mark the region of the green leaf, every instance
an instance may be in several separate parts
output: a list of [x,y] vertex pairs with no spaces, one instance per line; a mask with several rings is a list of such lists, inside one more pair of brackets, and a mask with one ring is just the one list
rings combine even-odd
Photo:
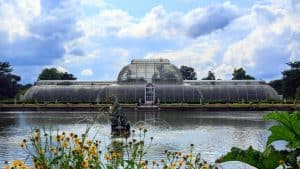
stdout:
[[279,161],[281,160],[286,161],[286,157],[285,156],[282,152],[275,150],[276,149],[272,146],[268,146],[264,152],[263,151],[262,158],[262,162],[263,166],[267,169],[273,169],[279,166],[280,165]]
[[298,136],[299,138],[300,136],[300,117],[299,116],[295,114],[293,118],[295,118],[295,119],[292,123],[293,129]]
[[295,134],[289,130],[290,129],[285,126],[275,125],[268,129],[272,132],[271,136],[269,136],[267,143],[267,145],[271,144],[272,142],[281,140],[289,142],[293,142],[295,138]]
[[264,116],[264,119],[267,120],[275,120],[285,126],[289,128],[289,129],[293,129],[292,124],[291,126],[290,114],[286,112],[280,113],[282,112],[272,112],[274,113],[270,113]]

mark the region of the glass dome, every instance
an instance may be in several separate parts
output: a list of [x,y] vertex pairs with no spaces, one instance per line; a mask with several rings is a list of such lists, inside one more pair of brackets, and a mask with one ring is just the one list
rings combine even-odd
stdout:
[[161,84],[166,84],[170,83],[175,84],[182,84],[183,80],[180,72],[178,68],[172,64],[170,64],[170,61],[166,59],[133,59],[130,64],[124,67],[120,72],[118,76],[118,84],[144,84],[148,83]]

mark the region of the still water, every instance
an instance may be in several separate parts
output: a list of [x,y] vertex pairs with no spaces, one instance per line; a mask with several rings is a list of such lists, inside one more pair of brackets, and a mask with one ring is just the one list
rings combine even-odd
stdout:
[[[146,143],[150,141],[150,137],[155,137],[146,158],[159,160],[164,157],[164,150],[185,151],[189,151],[189,144],[194,144],[195,151],[200,152],[202,157],[209,162],[213,162],[219,157],[229,151],[233,146],[241,148],[246,148],[251,145],[255,148],[260,150],[264,149],[267,138],[271,133],[267,130],[274,122],[266,121],[262,120],[262,116],[268,112],[214,112],[192,111],[178,111],[174,112],[126,112],[127,116],[133,127],[143,125],[148,129]],[[74,132],[79,134],[83,133],[87,126],[95,117],[96,112],[4,112],[0,112],[0,168],[3,168],[5,160],[22,159],[26,158],[23,152],[18,146],[19,141],[29,136],[32,129],[45,127],[67,132]],[[92,130],[89,135],[94,136],[107,146],[111,143],[109,117],[106,115],[101,115],[93,125]]]

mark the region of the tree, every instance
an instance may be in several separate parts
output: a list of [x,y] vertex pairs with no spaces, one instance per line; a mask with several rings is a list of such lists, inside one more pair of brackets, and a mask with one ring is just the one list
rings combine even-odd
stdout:
[[18,76],[14,74],[12,74],[13,69],[12,69],[10,64],[7,62],[0,62],[0,99],[4,99],[11,98],[15,97],[19,90],[19,86],[18,82],[21,80],[20,76]]
[[208,76],[204,78],[201,79],[204,80],[215,80],[216,78],[215,79],[215,75],[212,71],[208,71]]
[[197,76],[195,70],[194,72],[194,68],[186,66],[181,65],[183,66],[180,67],[180,71],[182,75],[183,80],[197,80]]
[[294,61],[296,62],[291,62],[287,63],[290,67],[291,68],[282,72],[283,77],[282,79],[283,91],[284,89],[283,95],[286,97],[290,97],[294,98],[296,93],[296,90],[299,86],[300,88],[300,61]]
[[274,80],[269,82],[269,85],[275,89],[278,93],[278,94],[282,95],[284,93],[283,84],[283,80],[281,79],[277,80]]
[[48,68],[44,69],[41,73],[38,78],[38,80],[76,80],[77,78],[72,74],[70,74],[66,72],[61,72],[55,68]]
[[247,72],[242,68],[237,68],[239,69],[234,69],[234,71],[232,75],[232,77],[233,75],[232,80],[255,80],[255,78],[245,73]]

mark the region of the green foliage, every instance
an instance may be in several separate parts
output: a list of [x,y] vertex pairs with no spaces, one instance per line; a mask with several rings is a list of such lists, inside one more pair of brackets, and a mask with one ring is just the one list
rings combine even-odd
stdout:
[[195,70],[194,72],[194,68],[186,66],[181,66],[180,69],[180,71],[182,75],[183,80],[197,80],[197,76]]
[[300,88],[300,62],[298,61],[299,62],[288,63],[288,64],[290,67],[290,69],[282,72],[283,78],[282,77],[283,82],[284,94],[285,97],[293,97],[294,99],[296,92],[296,90],[299,86]]
[[224,156],[218,159],[216,162],[236,161],[240,161],[248,164],[260,169],[274,169],[278,166],[280,165],[280,161],[286,161],[285,156],[283,152],[277,151],[271,146],[267,147],[267,148],[264,152],[260,152],[260,151],[254,149],[250,146],[248,149],[244,150],[234,147],[231,150],[231,151]]
[[290,62],[286,64],[290,66],[290,69],[288,69],[282,72],[283,77],[282,78],[282,79],[275,80],[270,82],[270,84],[279,94],[283,94],[285,98],[293,98],[294,100],[295,96],[300,96],[299,91],[297,91],[297,88],[300,88],[300,61],[296,61],[294,62]]
[[232,77],[233,75],[232,80],[255,80],[255,78],[245,73],[247,72],[242,68],[237,68],[239,69],[234,69],[234,71],[232,75]]
[[284,93],[283,84],[283,80],[279,79],[280,80],[274,80],[269,82],[269,85],[275,89],[278,93],[278,94],[282,95]]
[[204,80],[215,80],[216,78],[215,79],[215,75],[212,71],[208,71],[208,76],[204,78],[201,79]]
[[55,68],[47,68],[45,69],[41,72],[41,73],[38,78],[38,80],[76,80],[77,78],[72,74],[70,74],[66,72],[61,72],[59,71]]
[[7,62],[0,62],[0,99],[4,99],[11,98],[15,97],[19,90],[19,86],[18,82],[21,80],[20,76],[18,76],[14,74],[12,74],[13,69],[12,69],[10,64]]
[[[217,162],[234,161],[239,161],[247,163],[260,169],[273,169],[280,165],[287,165],[296,168],[300,166],[297,161],[297,157],[300,156],[300,112],[288,113],[286,112],[282,113],[278,112],[274,112],[266,115],[264,118],[266,120],[275,120],[279,123],[269,128],[271,134],[268,139],[266,149],[262,152],[255,150],[251,147],[246,150],[242,150],[238,148],[232,148],[231,151],[224,156],[217,160]],[[271,144],[276,141],[286,141],[288,144],[288,149],[281,151],[275,150]]]
[[289,148],[300,148],[300,113],[296,112],[291,114],[286,112],[282,113],[275,112],[273,113],[267,114],[264,118],[267,120],[275,120],[280,123],[277,125],[275,125],[268,129],[273,133],[269,137],[267,143],[268,145],[275,141],[284,140],[282,141],[287,141],[288,143]]

